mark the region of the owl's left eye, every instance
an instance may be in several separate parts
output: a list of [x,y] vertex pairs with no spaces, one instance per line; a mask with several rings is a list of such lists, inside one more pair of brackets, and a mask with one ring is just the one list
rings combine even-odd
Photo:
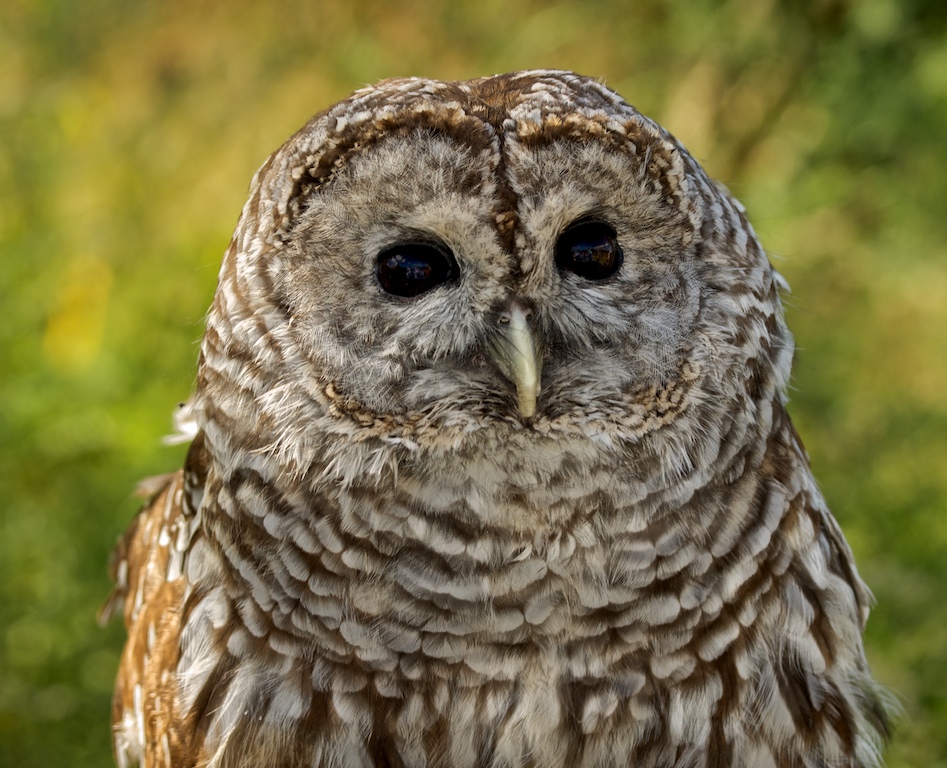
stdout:
[[393,246],[380,253],[377,258],[375,272],[378,283],[386,293],[396,296],[409,298],[420,295],[454,278],[457,273],[457,265],[451,253],[445,247],[422,243],[406,243]]
[[557,266],[561,269],[572,272],[580,277],[594,281],[602,280],[615,274],[623,263],[623,252],[619,244],[615,230],[607,223],[596,221],[584,221],[575,224],[561,234],[557,242],[555,258]]

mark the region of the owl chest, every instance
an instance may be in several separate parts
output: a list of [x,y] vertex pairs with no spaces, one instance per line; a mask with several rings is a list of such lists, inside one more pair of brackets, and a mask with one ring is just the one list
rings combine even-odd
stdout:
[[[650,625],[666,621],[674,610],[628,586],[605,585],[593,558],[570,570],[563,565],[576,554],[565,544],[556,554],[529,552],[487,575],[473,568],[448,574],[420,566],[417,557],[389,564],[383,576],[349,573],[347,579],[309,579],[297,593],[265,591],[266,575],[257,575],[247,591],[237,596],[220,587],[206,593],[191,612],[177,674],[182,684],[181,709],[188,712],[208,699],[223,703],[208,712],[206,755],[229,754],[236,747],[225,735],[251,722],[242,752],[259,757],[291,742],[301,756],[299,765],[512,766],[527,765],[568,766],[590,759],[603,766],[642,755],[653,733],[671,724],[690,741],[708,738],[712,713],[722,692],[719,675],[700,674],[700,682],[681,689],[678,682],[693,675],[696,659],[690,651],[656,647],[664,636]],[[684,723],[682,701],[702,701],[704,719]]]
[[[242,655],[240,631],[227,642],[228,653],[237,652],[225,676],[203,683],[210,688],[190,702],[191,707],[209,699],[221,703],[207,712],[203,754],[223,765],[284,765],[273,757],[288,752],[299,757],[287,765],[416,766],[572,766],[590,760],[599,765],[626,764],[647,747],[648,736],[669,720],[671,703],[666,690],[653,689],[644,655],[608,638],[558,645],[549,640],[510,644],[444,637],[395,654],[394,659],[361,652],[352,644],[345,656],[341,648],[285,647],[272,636]],[[181,680],[188,680],[196,669],[220,669],[221,659],[193,659],[190,668],[179,668]],[[240,745],[227,734],[242,733]],[[196,632],[188,639],[201,643]]]
[[[636,514],[648,514],[641,506],[621,517],[621,531],[605,528],[601,495],[532,504],[527,511],[496,503],[501,494],[465,495],[459,481],[456,496],[428,499],[415,487],[412,499],[397,497],[383,506],[353,494],[328,518],[261,517],[262,540],[248,544],[225,526],[209,526],[188,557],[209,589],[196,588],[178,664],[179,708],[189,714],[210,700],[218,705],[203,712],[206,755],[232,754],[234,762],[219,758],[220,765],[262,765],[288,743],[300,758],[291,765],[471,766],[673,764],[675,751],[685,745],[702,749],[720,723],[718,704],[734,678],[730,628],[701,626],[717,598],[704,594],[701,608],[684,588],[707,569],[706,556],[684,531],[672,526],[659,535],[636,533]],[[497,522],[515,515],[536,514],[527,527],[547,533],[473,535],[456,521],[494,515]],[[670,757],[660,762],[654,735],[662,732]],[[450,505],[451,525],[442,524],[435,505]],[[242,746],[227,736],[246,724]],[[252,762],[239,762],[239,754],[256,755]],[[245,495],[236,500],[248,507],[252,499]],[[430,514],[418,514],[419,498]],[[701,652],[715,663],[701,663]]]

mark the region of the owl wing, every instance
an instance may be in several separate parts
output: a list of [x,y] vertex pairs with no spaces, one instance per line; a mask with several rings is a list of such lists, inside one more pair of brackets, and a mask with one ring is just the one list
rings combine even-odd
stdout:
[[115,585],[113,593],[103,611],[103,620],[121,606],[128,637],[122,656],[113,699],[113,746],[117,763],[121,768],[138,762],[143,768],[172,765],[172,754],[180,754],[180,746],[189,741],[181,731],[182,720],[174,710],[178,685],[176,678],[186,586],[183,570],[186,554],[197,526],[194,488],[202,488],[204,463],[202,439],[194,441],[184,470],[145,481],[139,490],[151,496],[120,540],[113,555],[110,569]]

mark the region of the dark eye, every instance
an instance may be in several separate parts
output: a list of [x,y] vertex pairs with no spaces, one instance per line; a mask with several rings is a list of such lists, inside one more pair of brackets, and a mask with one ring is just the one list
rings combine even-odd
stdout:
[[602,280],[615,274],[623,263],[623,252],[618,242],[615,230],[607,224],[593,221],[580,223],[572,226],[561,235],[556,245],[556,264],[561,269],[569,271],[587,280]]
[[394,246],[380,253],[377,259],[375,271],[378,283],[385,292],[399,297],[414,297],[426,292],[452,279],[457,273],[457,267],[454,258],[446,248],[424,243],[407,243]]

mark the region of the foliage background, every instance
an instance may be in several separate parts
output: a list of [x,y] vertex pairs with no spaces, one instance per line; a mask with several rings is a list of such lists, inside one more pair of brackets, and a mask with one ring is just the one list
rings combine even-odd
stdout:
[[947,766],[947,354],[947,11],[939,0],[749,0],[526,2],[263,2],[180,0],[6,0],[0,14],[0,432],[0,765],[100,767],[109,764],[108,707],[122,636],[118,621],[101,630],[94,618],[109,589],[105,566],[111,546],[137,507],[130,493],[138,479],[179,467],[182,449],[161,446],[175,403],[189,396],[204,312],[211,299],[217,267],[255,167],[314,112],[364,84],[389,76],[417,74],[451,79],[531,67],[569,68],[600,77],[672,131],[745,202],[765,245],[793,286],[788,315],[799,345],[791,408],[826,494],[878,599],[865,640],[876,675],[898,694],[906,711],[888,758],[891,766]]

